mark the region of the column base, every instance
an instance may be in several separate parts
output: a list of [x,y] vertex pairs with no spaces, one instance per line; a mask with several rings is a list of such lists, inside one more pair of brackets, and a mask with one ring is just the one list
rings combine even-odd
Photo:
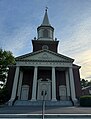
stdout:
[[57,99],[55,98],[50,101],[57,101]]
[[36,99],[31,99],[31,101],[36,101]]
[[74,106],[76,106],[78,102],[78,100],[76,99],[72,99]]
[[14,100],[16,99],[10,99],[8,102],[8,106],[13,106]]

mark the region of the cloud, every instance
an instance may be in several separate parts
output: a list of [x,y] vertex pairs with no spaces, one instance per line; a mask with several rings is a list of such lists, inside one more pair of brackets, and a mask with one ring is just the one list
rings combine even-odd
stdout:
[[91,74],[91,54],[90,56],[91,52],[91,48],[90,50],[83,51],[83,52],[78,54],[75,56],[76,60],[76,64],[77,63],[81,65],[81,78],[90,79],[88,78]]
[[91,81],[91,75],[87,76],[89,77],[85,77]]
[[70,56],[75,59],[75,63],[77,63],[77,64],[82,66],[80,72],[81,70],[81,78],[84,78],[89,79],[91,78],[87,78],[91,76],[91,16],[90,16],[86,18],[85,18],[81,21],[78,23],[77,21],[75,24],[73,28],[73,29],[70,30],[69,28],[69,32],[71,35],[71,37],[64,36],[64,40],[63,38],[61,44],[60,42],[59,51],[61,53],[63,53],[69,56],[70,58]]
[[54,2],[44,1],[38,2],[41,0],[35,0],[32,2],[29,0],[26,1],[22,0],[22,4],[21,5],[21,0],[19,1],[9,1],[3,0],[0,4],[0,47],[5,48],[3,49],[9,50],[13,52],[15,56],[25,54],[23,53],[31,52],[32,47],[31,43],[31,39],[36,35],[36,26],[40,25],[42,20],[45,6],[45,3],[48,3],[50,13],[49,18],[51,14],[51,17],[50,22],[56,26],[55,29],[58,39],[62,39],[60,41],[59,48],[59,52],[65,55],[65,54],[75,59],[75,63],[82,66],[81,71],[81,77],[83,78],[87,78],[90,76],[91,68],[90,70],[91,64],[91,59],[90,55],[91,51],[91,7],[91,1],[86,1],[82,2],[81,0],[74,2],[71,0],[70,2],[66,0],[62,0],[60,5],[60,0],[58,2],[52,1]]
[[34,32],[32,28],[33,28],[32,24],[31,26],[29,25],[27,26],[23,26],[15,30],[15,32],[11,34],[8,34],[4,36],[2,42],[1,43],[2,49],[3,47],[7,50],[8,50],[12,51],[15,56],[17,56],[17,55],[25,53],[27,50],[28,49],[29,51],[29,46],[31,51],[31,43],[30,45],[31,41],[30,43],[31,39],[32,35],[33,36],[32,32]]

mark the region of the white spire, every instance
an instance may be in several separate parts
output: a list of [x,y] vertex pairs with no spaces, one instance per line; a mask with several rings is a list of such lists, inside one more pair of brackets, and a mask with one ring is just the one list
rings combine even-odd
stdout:
[[45,12],[44,18],[42,24],[40,25],[45,26],[51,26],[49,21],[47,11],[48,7],[46,7]]

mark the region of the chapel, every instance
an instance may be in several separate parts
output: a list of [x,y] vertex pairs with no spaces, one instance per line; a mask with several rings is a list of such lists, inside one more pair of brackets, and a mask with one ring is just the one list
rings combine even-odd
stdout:
[[35,38],[31,41],[32,43],[33,51],[27,54],[22,55],[15,58],[16,64],[9,67],[9,70],[7,82],[8,100],[9,98],[8,105],[12,106],[13,105],[41,105],[43,100],[45,100],[46,104],[47,105],[52,106],[50,105],[67,106],[75,105],[79,99],[79,98],[81,94],[80,75],[79,71],[80,67],[79,65],[74,64],[74,59],[71,58],[63,55],[63,54],[58,53],[58,46],[59,42],[56,37],[55,39],[54,36],[54,29],[52,25],[51,26],[48,16],[48,12],[46,8],[42,24],[41,25],[37,27],[37,37],[33,37]]

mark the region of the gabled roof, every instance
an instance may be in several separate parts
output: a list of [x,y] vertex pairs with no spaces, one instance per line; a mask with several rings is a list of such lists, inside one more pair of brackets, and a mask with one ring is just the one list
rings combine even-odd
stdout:
[[81,66],[74,64],[73,63],[73,68],[75,68],[80,69],[81,67]]
[[71,63],[75,60],[73,59],[68,57],[61,54],[56,53],[49,50],[43,49],[45,50],[40,50],[36,52],[29,53],[18,57],[16,57],[16,61],[33,61],[31,60],[36,61],[53,61],[66,62],[70,62]]

